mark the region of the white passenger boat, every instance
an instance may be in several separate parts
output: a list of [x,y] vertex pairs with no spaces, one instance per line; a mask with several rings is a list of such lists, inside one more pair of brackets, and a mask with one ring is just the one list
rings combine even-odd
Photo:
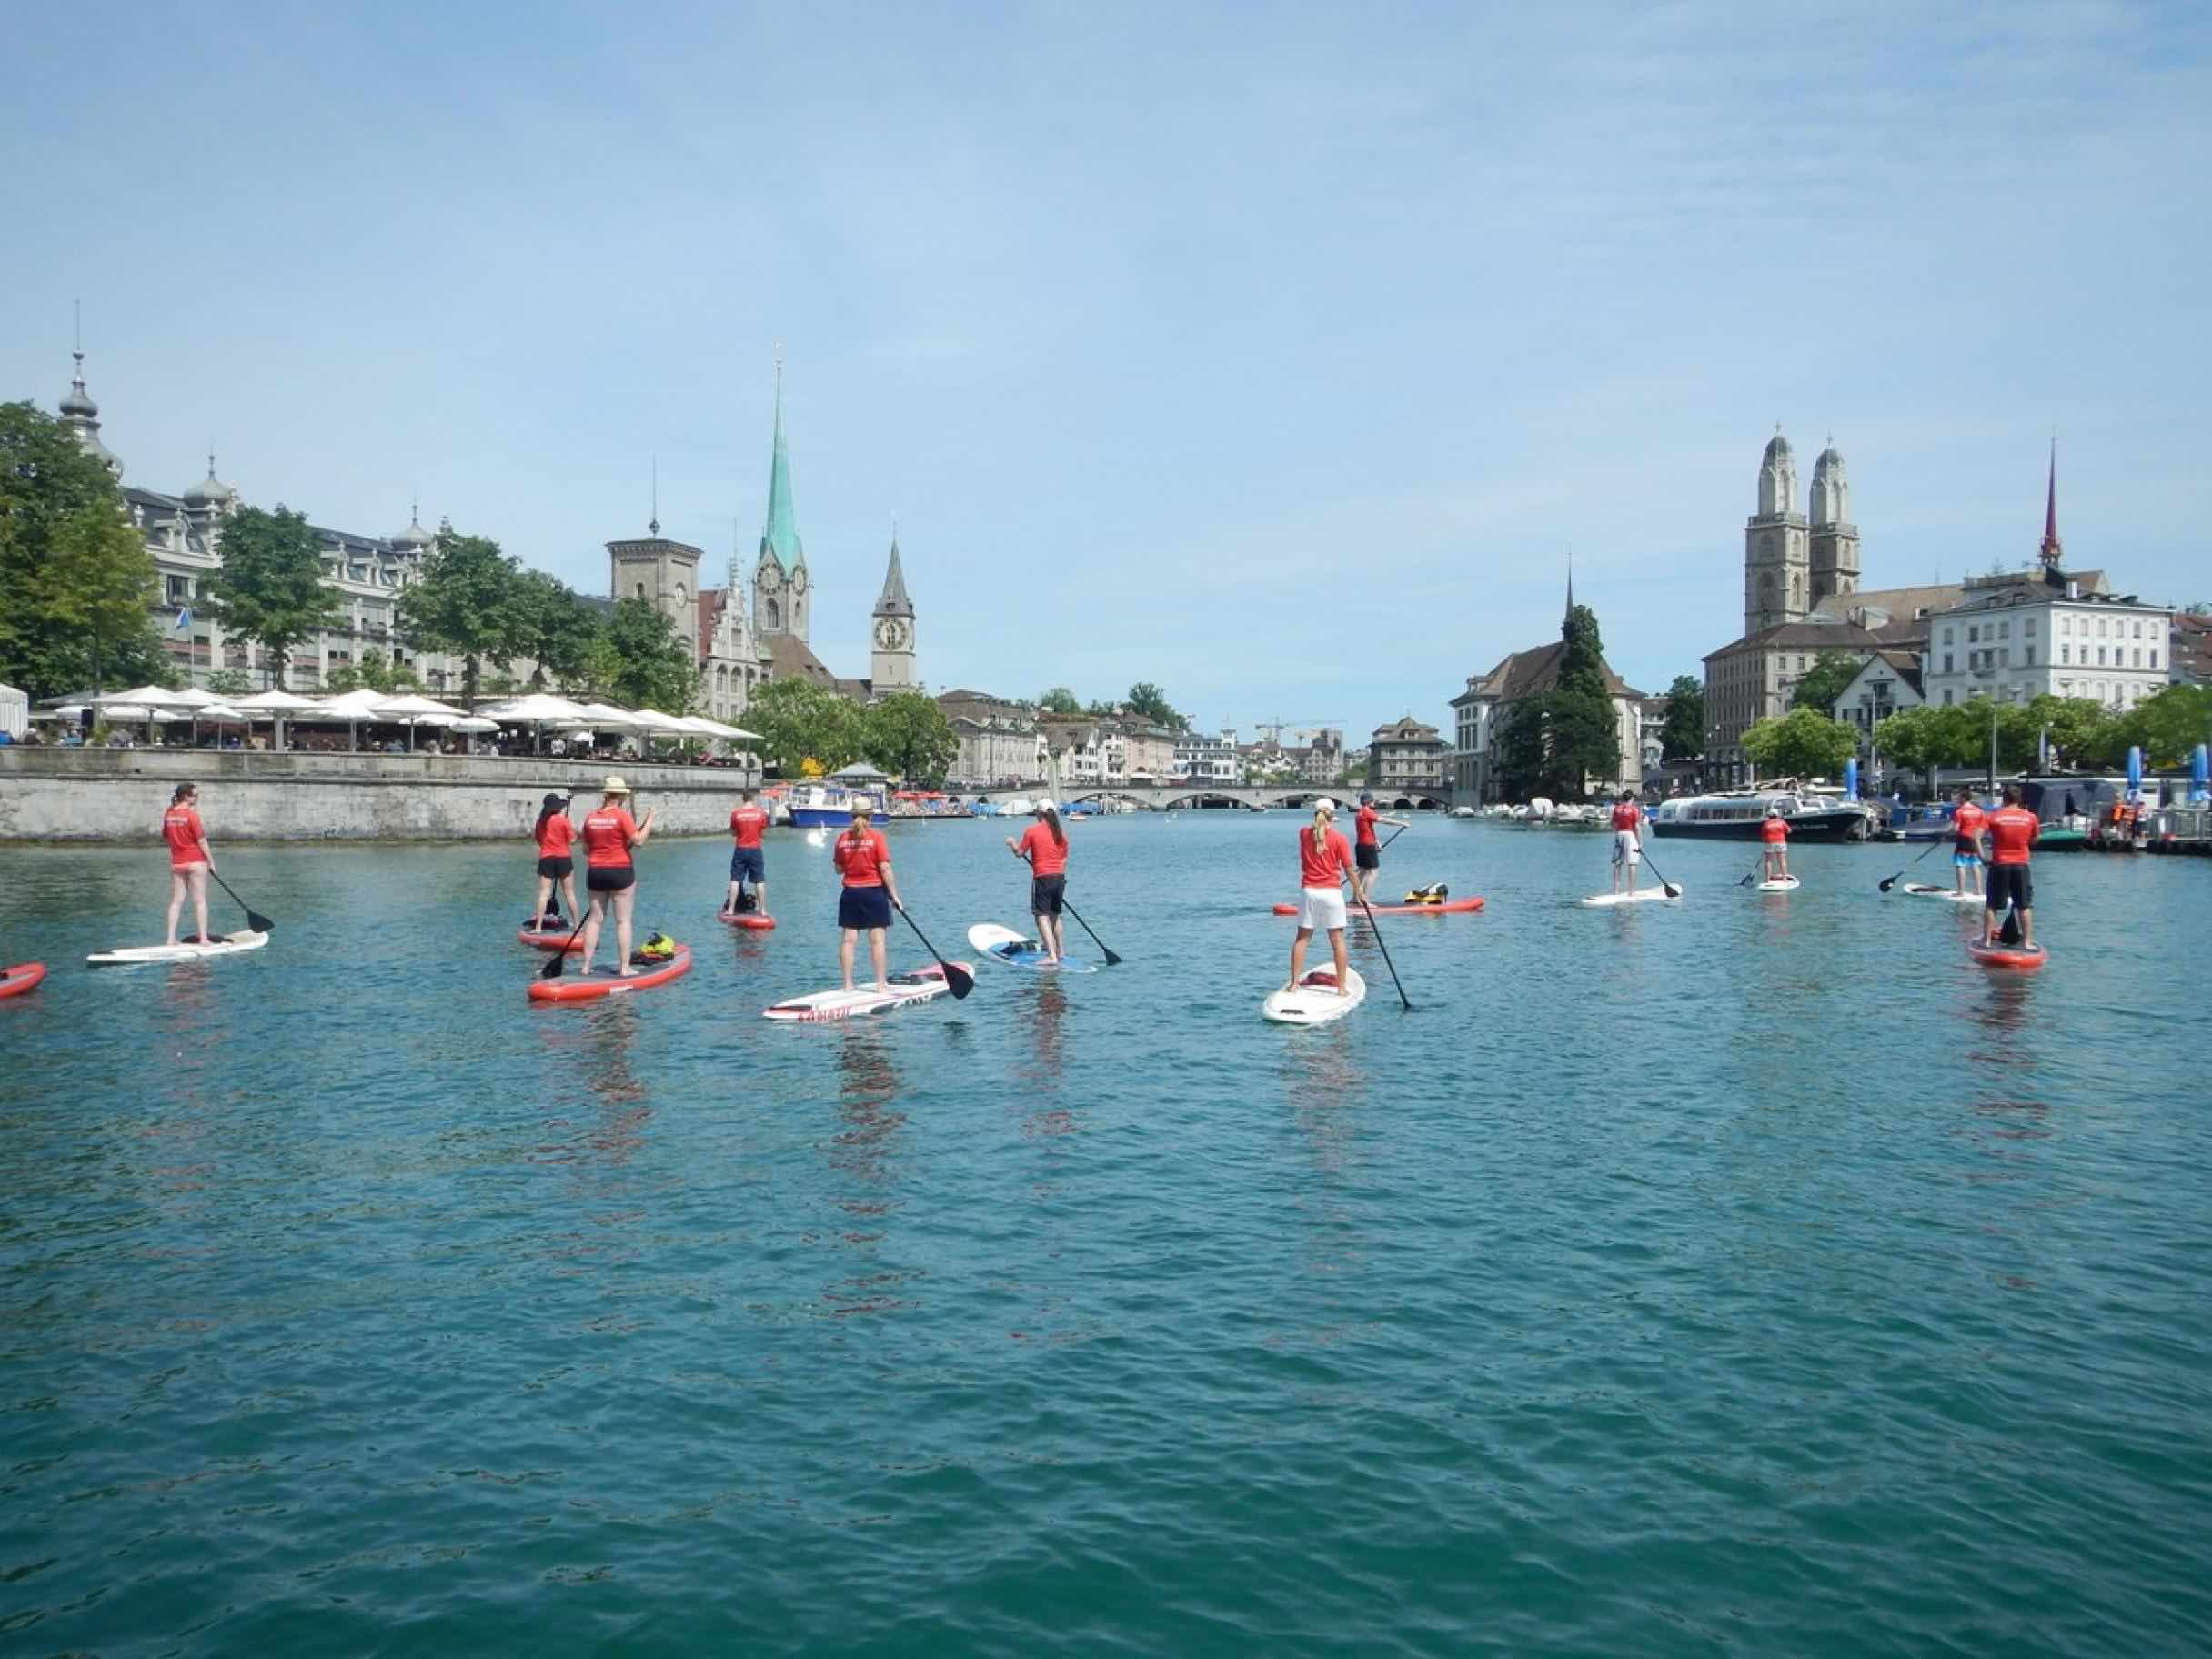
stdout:
[[1865,840],[1870,827],[1870,817],[1864,804],[1803,794],[1795,789],[1753,789],[1723,793],[1676,797],[1663,801],[1650,814],[1649,828],[1658,836],[1757,840],[1771,804],[1788,823],[1791,841]]

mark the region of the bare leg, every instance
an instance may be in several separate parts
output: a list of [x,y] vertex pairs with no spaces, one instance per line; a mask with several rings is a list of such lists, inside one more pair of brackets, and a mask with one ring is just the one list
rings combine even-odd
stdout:
[[209,929],[207,892],[207,872],[204,867],[188,873],[195,913],[199,937],[204,943],[213,938]]
[[1628,892],[1632,896],[1637,891],[1638,868],[1637,859],[1632,858],[1626,860]]
[[739,880],[732,879],[729,883],[722,911],[725,915],[737,913],[740,889]]
[[1348,960],[1343,929],[1331,929],[1329,936],[1337,980],[1338,995],[1350,996]]
[[578,902],[573,872],[559,879],[566,894],[568,907],[568,914],[572,917],[580,918],[583,913]]
[[632,942],[632,917],[635,891],[634,886],[614,895],[619,959],[618,971],[621,977],[635,977],[636,971],[631,960]]
[[1054,916],[1041,919],[1042,925],[1049,931],[1048,944],[1051,960],[1058,962],[1065,956],[1063,925],[1061,917]]
[[848,992],[854,990],[853,978],[855,950],[857,936],[856,930],[847,929],[841,931],[839,956],[843,990]]
[[889,990],[887,959],[887,930],[882,929],[870,929],[870,953],[878,990]]
[[546,907],[554,887],[554,878],[540,875],[537,880],[534,904],[530,913],[534,928],[546,912]]
[[2029,907],[2022,906],[2017,910],[2021,927],[2021,949],[2031,951],[2035,949],[2032,932],[2032,910]]
[[584,924],[582,961],[579,966],[579,972],[589,975],[605,915],[606,894],[594,891],[590,898],[589,910]]
[[1290,957],[1290,979],[1284,989],[1289,990],[1296,988],[1302,975],[1307,945],[1312,934],[1312,929],[1301,926],[1295,933]]
[[764,880],[756,881],[753,889],[757,908],[757,914],[764,920],[769,919],[766,896],[767,885]]
[[177,921],[188,888],[186,877],[182,871],[172,870],[171,892],[166,912],[166,944],[173,946],[177,943]]

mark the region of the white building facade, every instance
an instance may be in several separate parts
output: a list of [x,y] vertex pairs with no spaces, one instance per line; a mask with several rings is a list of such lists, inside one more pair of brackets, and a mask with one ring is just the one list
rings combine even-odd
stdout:
[[1238,755],[1235,730],[1226,729],[1217,736],[1191,730],[1177,736],[1174,751],[1174,771],[1179,778],[1234,787],[1242,781],[1242,770]]

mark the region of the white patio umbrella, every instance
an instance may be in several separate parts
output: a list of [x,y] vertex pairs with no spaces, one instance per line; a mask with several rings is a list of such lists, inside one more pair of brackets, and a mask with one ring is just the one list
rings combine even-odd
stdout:
[[345,722],[348,728],[348,749],[357,748],[357,723],[381,719],[380,708],[389,695],[363,688],[325,700],[311,718],[317,721]]
[[582,706],[565,699],[544,693],[533,693],[481,711],[502,725],[529,725],[533,729],[533,749],[542,749],[542,726],[550,722],[574,722],[586,717]]
[[157,686],[146,685],[129,691],[121,691],[96,695],[87,699],[95,707],[106,708],[115,705],[127,705],[142,709],[190,707],[191,699],[185,695]]
[[285,715],[289,711],[311,709],[320,707],[316,701],[281,689],[275,689],[234,700],[231,706],[246,711],[255,720],[268,719],[273,727],[272,741],[280,749],[283,743]]
[[638,725],[637,718],[628,711],[602,702],[594,702],[582,705],[584,717],[596,729],[633,729]]
[[449,719],[460,718],[464,711],[457,708],[417,694],[411,693],[386,699],[377,706],[379,718],[402,719],[408,725],[408,750],[413,753],[416,724],[441,724]]

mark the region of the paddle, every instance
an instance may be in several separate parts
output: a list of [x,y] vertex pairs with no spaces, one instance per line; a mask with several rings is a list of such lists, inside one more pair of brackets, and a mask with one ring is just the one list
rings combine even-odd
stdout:
[[[1104,944],[1071,904],[1066,900],[1063,894],[1062,908],[1078,920],[1103,953],[1106,966],[1118,965],[1124,960]],[[1033,862],[1026,852],[1021,859],[1034,869]]]
[[1942,844],[1943,837],[1931,839],[1928,846],[1906,866],[1879,883],[1879,890],[1885,894],[1893,890],[1895,883],[1905,876],[1909,869],[1915,866],[1930,853]]
[[538,978],[548,980],[560,977],[564,971],[568,953],[574,946],[584,928],[591,911],[591,904],[588,901],[579,907],[579,914],[574,930],[560,950],[555,953],[538,971]]
[[943,971],[950,990],[956,1000],[964,1000],[974,988],[973,976],[962,967],[948,962],[937,950],[901,905],[895,907],[921,941]]
[[1738,885],[1742,886],[1750,885],[1765,868],[1765,860],[1763,854],[1760,862],[1754,867],[1753,870],[1741,879]]
[[1667,882],[1664,876],[1652,862],[1648,850],[1644,849],[1643,852],[1644,861],[1652,867],[1652,873],[1660,879],[1663,890],[1669,900],[1679,899],[1682,890],[1677,886]]
[[1382,939],[1372,908],[1362,895],[1359,900],[1371,928],[1374,932],[1377,944],[1381,948],[1402,1002],[1403,1011],[1413,1011],[1385,943]]
[[272,920],[255,911],[241,900],[211,868],[208,873],[230,898],[246,911],[249,928],[255,931],[264,933],[270,931],[275,925]]

